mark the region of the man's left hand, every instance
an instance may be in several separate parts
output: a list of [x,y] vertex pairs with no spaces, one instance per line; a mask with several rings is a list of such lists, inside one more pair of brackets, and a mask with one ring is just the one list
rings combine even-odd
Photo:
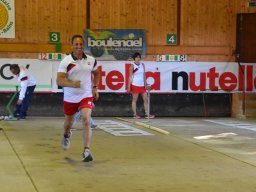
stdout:
[[93,95],[93,98],[96,100],[100,99],[99,98],[99,94],[97,89],[95,88],[94,87],[92,91]]

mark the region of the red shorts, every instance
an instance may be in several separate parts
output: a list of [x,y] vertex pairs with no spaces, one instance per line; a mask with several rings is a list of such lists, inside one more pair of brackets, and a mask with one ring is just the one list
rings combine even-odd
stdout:
[[83,108],[87,108],[92,109],[93,107],[93,98],[91,97],[87,97],[89,98],[85,98],[78,103],[72,103],[64,101],[64,114],[67,115],[73,115],[78,111]]
[[131,85],[131,92],[134,93],[145,93],[146,91],[145,87],[143,86],[139,86]]

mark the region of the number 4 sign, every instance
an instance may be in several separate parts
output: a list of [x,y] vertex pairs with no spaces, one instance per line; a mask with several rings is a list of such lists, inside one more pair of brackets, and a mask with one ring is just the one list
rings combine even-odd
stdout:
[[167,44],[170,45],[177,45],[177,35],[175,34],[167,34]]

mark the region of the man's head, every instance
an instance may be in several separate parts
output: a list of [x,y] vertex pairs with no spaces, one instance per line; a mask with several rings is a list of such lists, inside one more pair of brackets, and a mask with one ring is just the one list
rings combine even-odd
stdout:
[[76,35],[72,36],[72,42],[71,40],[72,45],[72,49],[74,54],[82,54],[84,50],[84,40],[82,36],[80,35]]
[[74,40],[77,38],[79,38],[83,40],[83,37],[81,35],[75,34],[77,35],[73,35],[72,38],[71,42],[73,45]]
[[15,75],[16,75],[20,73],[20,66],[19,68],[18,64],[12,64],[10,67],[10,71]]

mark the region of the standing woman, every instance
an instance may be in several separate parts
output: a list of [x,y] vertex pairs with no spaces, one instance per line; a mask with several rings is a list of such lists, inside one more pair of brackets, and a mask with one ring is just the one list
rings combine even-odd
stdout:
[[144,104],[145,116],[146,118],[151,118],[151,119],[155,117],[154,115],[149,115],[149,117],[148,116],[148,97],[146,91],[147,86],[145,72],[145,67],[144,63],[141,63],[141,54],[137,52],[132,56],[132,57],[134,61],[130,67],[129,70],[129,77],[128,92],[131,92],[132,94],[132,104],[133,118],[134,118],[138,119],[142,117],[136,113],[138,112],[136,111],[137,107],[137,101],[140,94],[142,96]]

